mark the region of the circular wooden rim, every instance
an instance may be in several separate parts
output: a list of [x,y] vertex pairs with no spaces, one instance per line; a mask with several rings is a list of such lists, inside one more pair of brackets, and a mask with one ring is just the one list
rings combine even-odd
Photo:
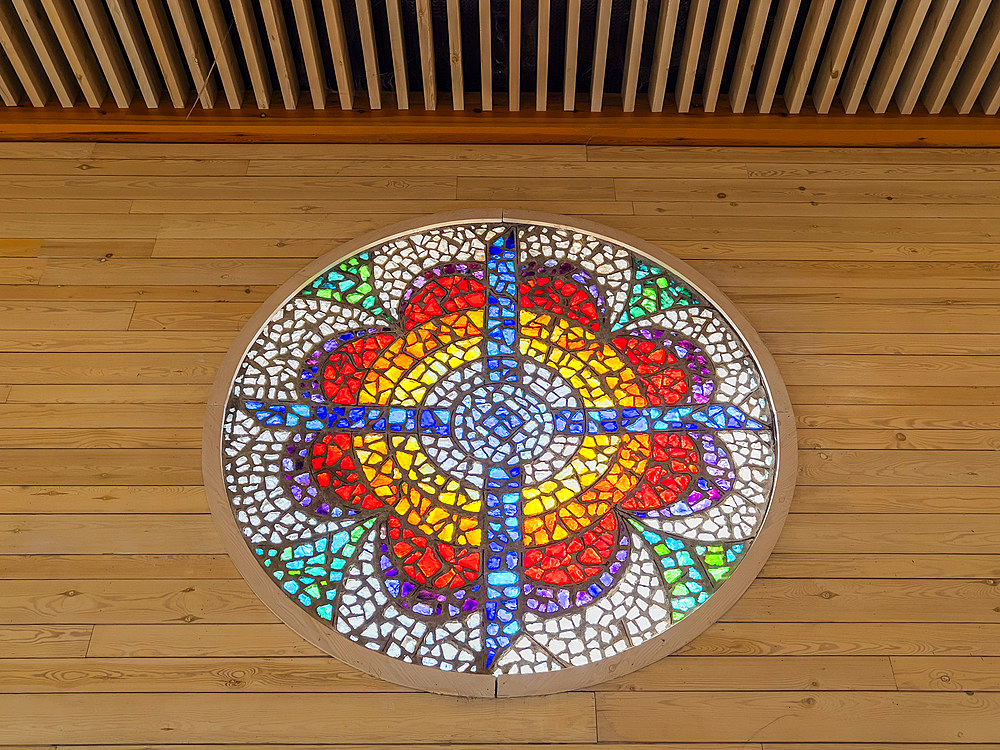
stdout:
[[[789,509],[797,471],[797,445],[794,418],[788,394],[774,360],[751,325],[726,296],[697,270],[647,241],[596,223],[556,215],[500,209],[452,212],[398,223],[365,235],[317,258],[295,274],[265,301],[240,331],[222,362],[211,390],[205,416],[202,461],[205,489],[211,511],[227,551],[250,588],[279,619],[319,649],[378,678],[420,690],[471,697],[496,697],[542,695],[587,687],[646,666],[680,648],[708,628],[736,603],[759,573],[776,544]],[[547,673],[500,675],[457,673],[405,662],[365,648],[318,621],[284,595],[257,560],[237,526],[222,474],[222,431],[225,408],[236,372],[250,345],[271,314],[323,270],[368,247],[402,235],[455,224],[502,222],[528,224],[580,231],[624,246],[661,264],[705,294],[747,346],[760,368],[777,422],[776,467],[771,496],[760,529],[740,563],[725,584],[702,605],[660,635],[602,661]]]

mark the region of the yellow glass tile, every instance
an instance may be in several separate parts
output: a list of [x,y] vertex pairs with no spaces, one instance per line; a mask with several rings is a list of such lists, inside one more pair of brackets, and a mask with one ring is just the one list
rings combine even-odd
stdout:
[[531,516],[538,515],[544,511],[544,507],[539,499],[535,499],[523,504],[522,511],[525,516]]
[[429,510],[426,519],[428,523],[435,524],[449,517],[448,512],[439,507],[434,507]]

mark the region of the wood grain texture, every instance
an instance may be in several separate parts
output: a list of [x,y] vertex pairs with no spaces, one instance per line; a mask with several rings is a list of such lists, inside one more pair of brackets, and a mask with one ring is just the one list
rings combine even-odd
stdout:
[[[45,696],[21,695],[7,697],[0,708],[5,740],[23,743],[49,742],[102,744],[142,742],[154,726],[158,734],[169,733],[173,742],[266,742],[275,743],[321,742],[334,735],[353,743],[388,742],[489,742],[498,735],[515,742],[541,742],[556,734],[568,741],[596,741],[594,698],[587,693],[505,701],[474,701],[421,694],[406,694],[381,697],[364,693],[346,693],[337,698],[334,711],[328,695],[268,693],[243,696],[217,695],[209,701],[197,694],[161,695],[135,693]],[[394,722],[372,721],[371,716],[391,714],[413,717],[403,729]],[[60,714],[60,726],[54,727],[51,721],[52,710]],[[313,718],[303,723],[301,711]]]
[[91,555],[69,554],[36,554],[0,555],[0,565],[9,579],[42,579],[46,578],[79,579],[106,578],[110,579],[164,577],[173,578],[235,578],[239,575],[226,554],[114,554],[100,553]]
[[985,691],[992,692],[1000,691],[1000,660],[994,657],[953,657],[938,659],[923,657],[891,657],[891,665],[895,681],[899,688],[905,690]]
[[[83,659],[1,659],[0,694],[33,693],[120,693],[124,692],[175,693],[267,693],[299,691],[314,693],[397,693],[413,691],[378,679],[326,657],[214,658],[101,658],[93,656]],[[708,657],[685,657],[665,661],[600,686],[598,692],[630,692],[669,689],[688,691],[711,690],[735,671],[740,677],[738,691],[819,689],[828,690],[895,690],[894,670],[899,670],[887,657],[779,657],[775,658],[737,657],[725,661]],[[966,660],[983,662],[980,671],[996,660]]]
[[[660,110],[584,112],[574,110],[573,89],[565,90],[564,111],[524,109],[512,113],[504,107],[477,113],[465,110],[411,108],[403,111],[366,109],[355,101],[355,110],[270,110],[266,117],[198,108],[190,111],[93,112],[79,105],[68,112],[48,106],[9,108],[0,122],[0,138],[21,141],[49,140],[214,143],[218,142],[297,143],[473,143],[520,144],[525,143],[626,145],[630,144],[700,146],[926,147],[998,148],[1000,137],[994,117],[982,113],[896,116],[859,114],[801,114],[793,118],[766,114],[672,113],[664,116]],[[573,38],[574,0],[569,0],[569,38]],[[576,54],[567,69],[575,79]],[[665,3],[663,8],[677,8],[677,3]],[[660,21],[670,24],[670,15]]]
[[[94,626],[89,648],[83,648],[88,655],[103,658],[126,657],[179,657],[190,658],[207,657],[228,658],[257,657],[280,658],[284,657],[323,656],[322,652],[282,624],[256,624],[242,625],[220,624],[202,624],[195,622],[178,627],[174,625],[127,625],[103,624]],[[11,634],[3,635],[7,631],[0,630],[0,638],[21,639],[35,638],[34,630],[15,630],[11,625]],[[34,626],[40,633],[47,633],[50,628]]]
[[[653,741],[667,732],[675,739],[693,742],[757,740],[801,741],[819,732],[829,741],[923,741],[988,742],[995,739],[996,712],[1000,707],[1000,698],[987,693],[967,694],[917,694],[901,692],[854,692],[751,693],[717,692],[707,696],[674,692],[648,693],[641,696],[607,693],[597,694],[598,736],[607,741]],[[730,721],[713,720],[721,714],[732,717]],[[637,711],[647,717],[641,722],[635,720]]]
[[[389,749],[522,750],[550,743],[571,750],[957,750],[959,746],[996,749],[1000,660],[1000,441],[1000,318],[997,314],[1000,150],[648,147],[623,130],[618,145],[581,145],[594,134],[586,125],[561,145],[524,144],[489,145],[7,143],[0,148],[0,603],[0,748],[113,746],[121,750]],[[582,215],[655,242],[723,286],[775,354],[794,403],[802,467],[786,528],[757,582],[723,618],[673,657],[583,693],[523,702],[455,701],[408,692],[332,661],[278,621],[238,576],[208,518],[197,448],[209,383],[239,327],[286,277],[341,242],[394,221],[437,211],[496,207]],[[275,70],[289,103],[298,92]],[[401,727],[371,718],[391,714]]]
[[117,513],[204,513],[208,511],[203,488],[198,485],[155,486],[137,485],[81,485],[75,486],[38,484],[33,486],[7,485],[0,486],[0,506],[4,513],[64,514]]
[[86,655],[93,628],[88,626],[2,625],[0,629],[0,647],[4,658],[49,658],[82,657]]

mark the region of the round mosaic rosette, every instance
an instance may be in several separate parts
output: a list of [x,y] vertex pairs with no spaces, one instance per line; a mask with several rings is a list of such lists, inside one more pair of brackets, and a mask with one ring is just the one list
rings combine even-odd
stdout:
[[[568,681],[573,686],[610,674],[616,660],[633,668],[661,655],[670,636],[718,596],[715,618],[744,590],[770,550],[778,528],[743,582],[734,579],[766,521],[779,528],[785,510],[772,507],[778,466],[778,416],[760,356],[693,275],[596,231],[498,219],[441,224],[399,233],[339,255],[264,311],[266,322],[251,326],[225,380],[216,433],[222,433],[205,466],[221,464],[226,528],[237,528],[258,569],[250,579],[282,618],[334,654],[395,680],[449,692],[480,692],[447,679],[426,681],[427,672],[482,675],[521,693],[560,690],[559,680],[532,688],[530,676],[577,672],[600,663],[610,668]],[[386,658],[417,671],[384,669]],[[359,647],[382,657],[367,661]]]

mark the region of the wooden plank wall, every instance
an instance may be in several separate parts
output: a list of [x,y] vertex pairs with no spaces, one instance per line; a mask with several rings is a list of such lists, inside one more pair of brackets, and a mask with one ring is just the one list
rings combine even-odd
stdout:
[[[628,747],[712,750],[932,750],[1000,741],[1000,250],[1000,151],[738,149],[489,146],[3,144],[0,152],[0,746],[139,748],[364,747]],[[762,576],[729,614],[675,657],[588,691],[534,699],[479,701],[418,694],[383,683],[322,656],[275,619],[237,578],[208,516],[199,463],[200,426],[209,383],[236,330],[273,288],[313,257],[362,232],[406,217],[472,206],[520,207],[587,217],[647,238],[690,262],[727,291],[762,333],[790,386],[802,442],[799,485],[785,531]]]

